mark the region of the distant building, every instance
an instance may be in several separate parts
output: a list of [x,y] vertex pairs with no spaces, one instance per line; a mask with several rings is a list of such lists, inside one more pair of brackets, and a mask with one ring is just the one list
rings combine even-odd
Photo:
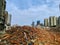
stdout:
[[53,26],[55,26],[56,28],[57,24],[57,17],[53,16]]
[[10,26],[11,24],[11,19],[12,15],[10,14],[9,13],[7,21],[7,25]]
[[57,22],[56,20],[57,23],[57,27],[58,25],[58,18],[57,16]]
[[37,24],[38,25],[40,25],[40,21],[38,19]]
[[58,18],[54,16],[50,16],[49,19],[44,19],[44,26],[47,27],[56,27],[58,23],[56,22],[58,22]]
[[58,18],[58,26],[60,26],[60,15]]
[[7,19],[6,30],[10,29],[11,25],[11,19],[12,15],[8,15]]
[[49,26],[49,19],[44,19],[44,26],[47,27]]
[[53,16],[49,17],[49,26],[52,27],[56,27],[57,25],[57,17]]
[[44,24],[42,23],[39,24],[42,26],[44,26]]
[[5,20],[5,24],[6,30],[10,28],[9,27],[11,26],[11,14],[10,16],[6,10],[5,12],[5,16],[4,14]]
[[51,17],[53,16],[49,17],[49,26],[53,26],[53,17]]
[[9,12],[5,11],[5,15],[4,16],[5,20],[5,24],[7,24],[8,17],[8,13]]
[[39,28],[40,28],[40,29],[44,27],[43,23],[39,23],[41,22],[38,20],[36,26],[34,27]]
[[35,25],[35,22],[32,22],[32,27],[36,26]]

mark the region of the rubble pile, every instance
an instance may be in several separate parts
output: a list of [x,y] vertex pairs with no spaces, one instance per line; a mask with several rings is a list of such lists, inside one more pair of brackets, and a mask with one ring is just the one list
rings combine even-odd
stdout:
[[51,26],[50,31],[56,32],[60,32],[60,27],[52,27]]
[[28,26],[15,26],[17,27],[12,27],[11,29],[6,31],[6,34],[3,35],[3,39],[2,37],[1,39],[0,43],[1,41],[0,45],[4,45],[2,44],[7,45],[60,45],[60,34],[59,33],[49,32],[49,31],[36,28]]

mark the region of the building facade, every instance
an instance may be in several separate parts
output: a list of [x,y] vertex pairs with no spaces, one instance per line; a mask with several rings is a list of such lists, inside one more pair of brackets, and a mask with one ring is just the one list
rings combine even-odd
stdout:
[[54,25],[53,23],[54,21],[53,22],[53,17],[51,17],[53,16],[49,17],[49,25],[50,27]]
[[56,28],[57,24],[57,17],[53,16],[53,26],[55,26]]
[[12,15],[10,14],[9,13],[7,21],[7,25],[10,26],[11,24],[11,19]]
[[32,25],[32,27],[35,27],[35,22],[33,20]]
[[5,15],[4,16],[5,20],[5,24],[7,24],[8,17],[8,13],[9,12],[5,11]]
[[11,25],[11,15],[9,14],[7,13],[9,12],[5,11],[6,7],[6,1],[4,0],[0,0],[0,30],[4,30],[6,27]]
[[38,20],[36,25],[40,25],[40,21]]
[[11,15],[8,14],[8,12],[6,12],[5,17],[5,25],[7,31],[11,25]]
[[0,30],[3,30],[5,26],[4,25],[5,23],[4,14],[6,6],[6,1],[4,0],[0,0]]
[[56,27],[58,23],[58,18],[54,16],[50,16],[48,19],[44,19],[44,26],[45,26],[48,27],[46,26],[51,27]]
[[58,18],[58,26],[60,26],[60,15]]
[[44,19],[44,25],[45,27],[49,26],[49,19]]

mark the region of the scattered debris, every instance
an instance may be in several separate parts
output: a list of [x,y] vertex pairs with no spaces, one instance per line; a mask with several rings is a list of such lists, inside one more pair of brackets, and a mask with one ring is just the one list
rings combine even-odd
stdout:
[[7,45],[60,45],[60,33],[58,33],[48,30],[48,31],[44,29],[45,30],[43,30],[39,28],[40,29],[28,26],[15,26],[17,27],[12,27],[11,29],[6,31],[6,32],[3,36],[3,38],[1,38],[0,45],[4,45],[2,44]]

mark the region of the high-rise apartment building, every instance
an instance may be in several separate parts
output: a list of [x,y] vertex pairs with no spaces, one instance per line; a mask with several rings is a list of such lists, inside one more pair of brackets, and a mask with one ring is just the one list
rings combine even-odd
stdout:
[[44,19],[44,26],[45,26],[48,27],[46,26],[52,27],[56,27],[57,26],[58,18],[54,16],[50,16],[49,19]]
[[9,26],[11,25],[11,15],[7,13],[9,12],[5,11],[5,17],[4,15],[5,19],[5,24]]
[[11,19],[12,15],[10,14],[9,13],[7,21],[7,25],[10,26],[11,24]]
[[4,14],[6,6],[6,1],[4,0],[0,0],[0,30],[4,29],[5,25],[4,27],[5,20],[4,19]]
[[32,27],[36,26],[35,25],[35,22],[32,22]]
[[57,17],[53,16],[53,26],[55,26],[56,28],[57,24]]
[[44,19],[44,26],[47,26],[45,27],[49,26],[49,19]]
[[58,26],[60,26],[60,15],[58,18]]
[[0,0],[0,17],[3,17],[4,15],[4,14],[6,7],[6,1],[4,0]]
[[53,16],[49,17],[49,26],[53,26],[54,24],[53,25],[54,20],[53,22],[53,17],[51,17]]
[[5,20],[5,24],[7,24],[8,16],[8,12],[6,10],[4,16]]
[[4,15],[5,19],[5,25],[7,31],[11,25],[11,14],[10,16],[6,10],[5,13],[5,17]]
[[38,19],[37,24],[38,25],[40,25],[40,21]]

